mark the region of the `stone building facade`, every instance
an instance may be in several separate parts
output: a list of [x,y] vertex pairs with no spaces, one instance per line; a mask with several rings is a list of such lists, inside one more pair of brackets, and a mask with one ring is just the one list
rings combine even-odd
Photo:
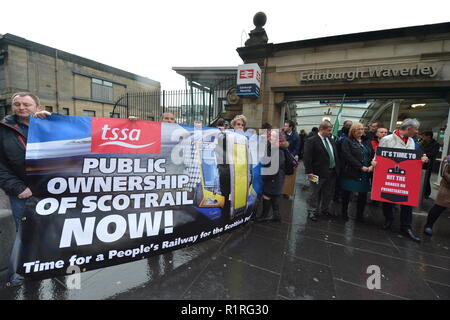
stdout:
[[[255,16],[254,23],[261,36],[260,41],[250,41],[244,46],[236,49],[244,63],[258,63],[263,71],[261,89],[261,97],[257,99],[243,99],[242,112],[253,121],[250,126],[258,128],[266,121],[276,126],[281,125],[287,115],[291,115],[296,110],[287,110],[293,101],[330,100],[339,101],[345,95],[346,99],[392,99],[401,102],[413,97],[418,100],[429,99],[440,99],[448,104],[450,100],[450,23],[444,23],[334,36],[275,44],[269,43],[267,35],[261,31],[266,19],[261,13],[259,17]],[[394,123],[403,111],[391,113],[392,105],[379,103],[361,118],[365,123],[375,120],[373,115],[383,116],[390,115],[385,119]],[[448,115],[448,106],[440,118],[445,122]],[[406,110],[412,118],[420,110]],[[423,116],[430,115],[429,110],[419,114]],[[433,127],[430,121],[427,127]],[[333,115],[330,121],[335,122]]]
[[123,93],[160,90],[160,83],[150,79],[53,48],[21,38],[11,34],[0,35],[0,117],[10,112],[11,98],[12,94],[19,91],[31,91],[40,97],[42,106],[48,110],[62,114],[110,117],[115,103]]

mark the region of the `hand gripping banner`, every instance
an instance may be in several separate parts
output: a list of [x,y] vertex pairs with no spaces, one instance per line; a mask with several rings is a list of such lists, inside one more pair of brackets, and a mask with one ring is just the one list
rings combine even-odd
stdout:
[[248,137],[234,132],[222,132],[217,129],[204,127],[200,129],[176,124],[124,119],[76,117],[53,115],[45,120],[31,118],[26,155],[27,177],[33,196],[27,202],[25,216],[20,226],[12,257],[12,264],[16,272],[29,278],[40,279],[64,275],[69,267],[76,266],[85,271],[133,261],[174,250],[206,240],[242,225],[250,219],[256,195],[252,186],[252,167],[249,161],[250,157]]

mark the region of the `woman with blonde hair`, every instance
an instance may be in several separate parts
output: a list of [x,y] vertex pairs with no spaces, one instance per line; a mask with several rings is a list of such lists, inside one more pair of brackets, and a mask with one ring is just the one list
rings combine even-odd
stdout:
[[[270,174],[262,175],[263,186],[262,195],[263,202],[262,215],[256,220],[262,222],[271,220],[277,222],[281,221],[281,217],[279,207],[279,201],[284,183],[285,177],[285,160],[286,162],[285,152],[289,145],[282,131],[278,129],[273,129],[269,128],[267,134],[267,157],[261,162],[265,163],[262,167],[272,168]],[[269,212],[272,207],[272,217],[269,217]],[[272,163],[272,159],[278,160],[278,163]],[[278,157],[274,155],[278,152]]]
[[236,131],[245,131],[245,130],[247,123],[247,118],[243,115],[238,115],[234,117],[234,118],[231,122],[231,127]]
[[348,208],[351,192],[358,192],[357,209],[357,216],[356,220],[362,222],[363,220],[363,214],[367,200],[367,193],[371,190],[370,177],[370,173],[374,170],[371,164],[374,154],[370,141],[363,139],[365,127],[360,123],[354,123],[350,128],[347,139],[343,140],[341,150],[342,168],[341,172],[342,204],[342,216],[344,220],[348,221]]

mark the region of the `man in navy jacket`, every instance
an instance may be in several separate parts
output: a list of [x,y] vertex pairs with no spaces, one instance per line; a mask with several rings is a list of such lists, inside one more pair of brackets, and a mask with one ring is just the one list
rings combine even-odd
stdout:
[[288,149],[298,162],[301,146],[301,142],[299,134],[295,130],[295,123],[291,120],[287,120],[284,125],[283,131],[289,144],[289,145]]

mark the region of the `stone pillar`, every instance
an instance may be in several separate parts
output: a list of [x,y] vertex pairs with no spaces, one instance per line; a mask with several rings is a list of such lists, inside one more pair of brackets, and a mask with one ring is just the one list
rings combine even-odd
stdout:
[[263,104],[260,98],[259,99],[255,99],[245,98],[246,99],[242,99],[242,113],[246,116],[248,123],[247,122],[247,127],[256,129],[261,128],[263,121]]
[[254,17],[253,22],[256,28],[249,33],[249,38],[245,43],[245,47],[237,48],[237,51],[244,62],[245,63],[257,63],[261,68],[262,73],[261,78],[262,78],[260,91],[261,95],[259,99],[251,98],[241,97],[242,108],[242,112],[247,118],[249,127],[257,129],[261,127],[264,122],[270,122],[273,126],[278,126],[278,124],[274,124],[273,94],[267,85],[267,65],[266,67],[267,57],[272,55],[273,44],[268,44],[268,38],[264,26],[267,20],[266,15],[262,12],[258,12]]
[[398,118],[400,102],[396,100],[393,101],[392,110],[390,124],[389,130],[392,132],[396,129],[396,123]]

